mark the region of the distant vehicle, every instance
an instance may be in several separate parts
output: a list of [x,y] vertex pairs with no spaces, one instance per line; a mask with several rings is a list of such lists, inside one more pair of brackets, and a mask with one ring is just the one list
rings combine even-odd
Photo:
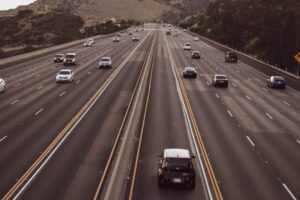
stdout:
[[185,43],[183,48],[185,49],[183,50],[191,50],[192,48],[191,47],[191,43]]
[[199,41],[199,37],[194,37],[193,40],[195,41]]
[[91,47],[93,43],[90,41],[85,41],[83,45],[85,47]]
[[122,36],[121,33],[117,33],[116,36],[120,38]]
[[65,57],[64,54],[56,54],[53,60],[55,61],[53,62],[63,62]]
[[94,39],[92,38],[88,38],[90,39],[85,40],[92,43],[93,45],[94,43]]
[[273,88],[278,88],[285,89],[286,87],[286,83],[284,78],[280,76],[272,76],[268,79],[267,80],[267,86]]
[[195,68],[191,67],[186,67],[183,71],[183,77],[190,78],[197,78],[197,72]]
[[56,76],[56,80],[57,84],[59,82],[72,82],[74,79],[74,72],[70,69],[63,69],[59,71]]
[[142,28],[141,31],[144,31],[144,28]]
[[98,67],[99,68],[111,68],[112,66],[112,62],[111,57],[102,57],[99,62]]
[[132,39],[132,41],[139,41],[139,36],[138,35],[134,35]]
[[75,53],[67,53],[64,59],[63,64],[66,65],[76,65],[78,60],[77,59],[77,54]]
[[6,88],[6,84],[4,79],[0,78],[0,92],[4,92]]
[[236,54],[236,53],[229,51],[227,52],[226,53],[225,58],[225,62],[232,63],[237,63],[238,58]]
[[173,149],[164,149],[163,155],[162,155],[159,161],[158,172],[158,187],[176,186],[180,185],[190,189],[194,189],[196,184],[195,171],[192,159],[195,157],[191,156],[189,150],[176,148],[171,148]]
[[178,31],[177,33],[176,31],[173,35],[176,37],[180,36],[179,35]]
[[112,40],[114,41],[112,42],[119,42],[120,40],[121,39],[117,36],[114,36]]
[[134,34],[130,31],[129,30],[128,35],[132,35]]
[[199,51],[193,51],[191,57],[193,59],[200,59],[201,56]]
[[169,31],[166,31],[166,35],[171,35],[171,31],[167,30]]
[[212,84],[215,87],[219,87],[217,86],[228,88],[228,79],[226,75],[219,74],[215,74],[213,77]]

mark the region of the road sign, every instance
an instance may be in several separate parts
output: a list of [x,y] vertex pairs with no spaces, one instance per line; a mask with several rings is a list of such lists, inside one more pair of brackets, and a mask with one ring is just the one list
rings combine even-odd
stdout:
[[300,52],[298,52],[294,57],[297,62],[300,63]]

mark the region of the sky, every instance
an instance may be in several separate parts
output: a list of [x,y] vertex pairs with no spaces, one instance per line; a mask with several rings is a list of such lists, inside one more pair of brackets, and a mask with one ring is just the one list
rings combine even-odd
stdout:
[[10,9],[15,8],[18,6],[23,5],[27,5],[35,1],[36,0],[0,0],[0,10],[6,10]]

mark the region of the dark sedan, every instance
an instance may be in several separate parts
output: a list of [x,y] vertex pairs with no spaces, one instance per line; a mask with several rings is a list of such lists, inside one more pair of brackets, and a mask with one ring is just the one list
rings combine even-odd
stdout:
[[285,89],[286,87],[286,83],[284,78],[280,76],[272,76],[268,79],[267,80],[267,86],[272,88],[276,88]]

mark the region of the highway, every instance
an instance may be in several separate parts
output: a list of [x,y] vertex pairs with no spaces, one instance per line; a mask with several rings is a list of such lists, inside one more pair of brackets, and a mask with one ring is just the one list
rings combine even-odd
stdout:
[[[75,66],[64,67],[62,63],[53,63],[53,53],[0,70],[0,78],[4,78],[7,84],[6,92],[0,94],[0,198],[7,199],[117,199],[111,192],[123,199],[149,200],[156,199],[287,199],[295,200],[300,198],[300,103],[299,79],[294,88],[288,87],[284,90],[267,88],[266,81],[270,74],[266,74],[254,67],[240,61],[235,64],[224,63],[224,53],[202,41],[193,41],[193,36],[183,30],[178,37],[166,35],[166,29],[158,24],[147,24],[144,31],[135,32],[140,35],[140,41],[132,43],[132,36],[126,32],[122,33],[120,42],[113,42],[111,37],[98,39],[92,47],[85,47],[81,44],[62,51],[62,53],[77,52],[79,63]],[[190,150],[195,157],[193,161],[196,167],[196,187],[192,190],[172,188],[159,188],[157,184],[157,174],[158,158],[165,148],[185,148]],[[75,70],[75,80],[71,83],[55,83],[55,75],[61,68],[70,68]],[[229,79],[229,88],[216,88],[211,85],[213,74],[226,74]],[[113,67],[109,69],[96,69],[101,56],[112,56]],[[189,66],[196,67],[198,75],[197,79],[182,78],[182,69]],[[184,42],[191,42],[193,50],[200,50],[201,60],[191,59],[191,51],[183,51]],[[116,176],[124,181],[119,184],[112,184]],[[119,162],[122,157],[126,158],[128,153],[131,160]]]

